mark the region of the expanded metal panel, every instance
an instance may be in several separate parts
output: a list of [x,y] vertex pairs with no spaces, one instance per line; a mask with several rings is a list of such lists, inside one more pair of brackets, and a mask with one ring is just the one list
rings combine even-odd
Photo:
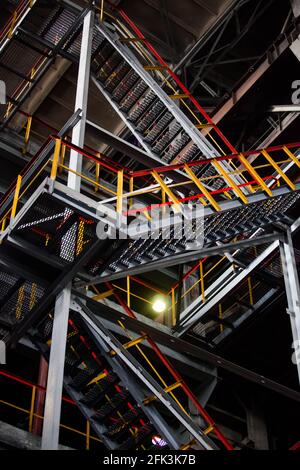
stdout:
[[12,274],[8,273],[4,271],[0,271],[0,301],[5,298],[5,297],[10,290],[16,283],[18,279],[18,277]]
[[0,316],[11,323],[12,325],[22,320],[30,311],[34,306],[40,299],[44,293],[44,289],[36,284],[26,281],[20,288],[16,290],[13,294],[2,307],[0,311]]
[[62,203],[58,203],[48,194],[42,194],[26,213],[16,228],[17,235],[34,246],[36,246],[51,254],[56,256],[66,263],[72,263],[82,252],[88,245],[95,236],[95,231],[96,225],[93,220],[85,219],[76,214]]

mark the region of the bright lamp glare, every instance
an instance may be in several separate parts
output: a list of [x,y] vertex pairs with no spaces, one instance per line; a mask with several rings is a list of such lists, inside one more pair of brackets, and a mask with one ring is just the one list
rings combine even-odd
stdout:
[[164,300],[160,299],[156,299],[152,305],[153,310],[158,313],[161,313],[165,311],[166,309],[166,302]]
[[160,436],[153,436],[152,439],[152,444],[159,447],[163,447],[167,445],[167,442],[163,440]]

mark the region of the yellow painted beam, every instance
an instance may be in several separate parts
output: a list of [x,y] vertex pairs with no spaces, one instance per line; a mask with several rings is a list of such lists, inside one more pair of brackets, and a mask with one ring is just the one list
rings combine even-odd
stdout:
[[203,184],[197,177],[189,166],[185,164],[184,167],[185,171],[190,178],[198,188],[204,195],[216,211],[221,211],[221,207],[220,206],[211,194]]
[[11,212],[11,218],[14,218],[16,214],[18,201],[19,201],[20,190],[22,181],[22,176],[18,174],[17,181],[14,196]]
[[58,166],[60,154],[61,146],[61,139],[56,139],[56,141],[53,159],[52,164],[51,172],[50,177],[53,181],[54,180],[56,179]]
[[169,99],[170,98],[173,100],[185,99],[190,97],[190,95],[186,94],[171,94],[173,95],[169,95]]
[[96,383],[101,380],[107,376],[107,373],[104,372],[100,374],[96,377],[91,380],[87,385],[88,386],[92,384]]
[[29,116],[27,120],[27,124],[26,128],[25,137],[24,143],[27,144],[29,140],[30,136],[31,127],[32,123],[32,116]]
[[143,42],[147,39],[143,38],[133,37],[127,37],[125,38],[119,38],[120,42],[126,43],[131,42],[135,43],[136,42]]
[[[164,388],[164,391],[167,393],[169,393],[178,388],[181,387],[182,383],[182,381],[180,380],[171,385]],[[158,398],[154,395],[152,395],[148,397],[143,401],[143,404],[147,405],[148,404],[157,399]]]
[[215,160],[214,159],[213,164],[213,165],[216,169],[222,176],[226,182],[233,190],[238,197],[242,200],[244,204],[248,204],[248,200],[244,193],[242,191],[237,185],[232,178],[226,171],[220,163],[219,161]]
[[296,156],[286,147],[284,145],[283,150],[289,157],[298,167],[299,169],[300,167],[300,162]]
[[176,326],[176,307],[175,294],[175,290],[173,287],[171,290],[171,303],[172,319],[172,323],[173,327]]
[[203,431],[205,435],[207,435],[211,433],[213,430],[214,432],[214,427],[215,426],[211,425],[209,426]]
[[280,167],[274,160],[266,150],[262,150],[262,154],[272,166],[275,170],[280,176],[287,184],[292,190],[295,190],[296,188],[295,184],[294,184],[282,170]]
[[257,182],[266,193],[271,197],[273,196],[272,192],[270,189],[256,171],[248,161],[243,154],[239,154],[239,159],[241,162],[245,167],[249,173]]
[[168,68],[166,67],[168,66],[156,65],[146,65],[145,67],[144,65],[144,70],[149,71],[162,71]]
[[181,212],[181,207],[180,203],[178,199],[156,171],[152,171],[152,175],[156,181],[160,186],[163,192],[164,192],[168,195],[169,199],[173,202],[176,212]]
[[123,192],[123,170],[119,170],[118,172],[117,185],[117,205],[116,210],[117,208],[117,213],[120,214],[122,213]]
[[130,299],[131,301],[130,296],[130,276],[127,276],[126,280],[127,282],[127,306],[130,307]]
[[[132,340],[122,345],[126,349],[128,349],[139,344],[145,340],[146,338],[147,340],[147,335],[142,335],[142,336]],[[116,351],[112,350],[111,352],[110,350],[110,356],[114,356],[117,354]]]
[[10,28],[8,33],[8,37],[10,40],[13,34],[13,32],[17,19],[17,11],[15,11],[13,15],[13,16]]
[[92,297],[92,300],[97,301],[99,301],[106,298],[110,296],[114,293],[114,289],[110,289],[110,290],[104,292],[96,295]]
[[215,126],[212,124],[207,123],[205,124],[197,124],[194,126],[198,129],[214,128],[213,127]]

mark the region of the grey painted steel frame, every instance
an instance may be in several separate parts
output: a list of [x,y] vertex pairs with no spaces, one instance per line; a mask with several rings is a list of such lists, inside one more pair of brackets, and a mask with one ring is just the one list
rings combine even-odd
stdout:
[[[42,449],[58,449],[59,441],[59,430],[63,382],[68,323],[71,297],[71,286],[72,278],[69,282],[58,295],[55,305],[51,347],[49,364],[48,379],[46,392],[45,411],[43,424],[42,445]],[[93,35],[94,17],[93,9],[83,13],[84,14],[79,66],[76,96],[75,109],[78,107],[82,109],[81,121],[76,124],[73,128],[72,139],[75,139],[75,144],[82,147],[84,143],[87,109],[90,67]],[[73,151],[70,156],[70,165],[76,172],[81,170],[82,156],[78,153]],[[70,173],[68,177],[68,186],[76,190],[80,191],[80,177]]]
[[70,286],[63,289],[56,299],[52,335],[47,383],[45,402],[45,406],[42,435],[42,450],[57,450],[58,448],[62,397],[66,343],[71,293],[71,288]]

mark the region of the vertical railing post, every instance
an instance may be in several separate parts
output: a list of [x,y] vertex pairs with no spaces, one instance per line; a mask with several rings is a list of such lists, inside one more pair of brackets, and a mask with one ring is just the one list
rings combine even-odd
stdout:
[[[95,192],[98,192],[99,188],[98,185],[100,182],[100,163],[96,163],[95,170],[95,180],[97,184],[95,186]],[[100,153],[99,156],[100,158]]]
[[[131,194],[134,190],[134,178],[132,177],[130,177],[129,182],[129,191]],[[132,207],[133,203],[133,197],[130,197],[129,200],[129,208]]]
[[65,158],[66,150],[66,146],[63,141],[61,144],[62,144],[60,156],[59,165],[59,173],[62,174],[64,169]]
[[253,292],[252,281],[250,275],[248,278],[248,283],[249,297],[250,305],[252,306],[254,305]]
[[130,295],[130,276],[127,276],[126,281],[127,279],[127,306],[130,307],[131,300]]
[[[223,304],[219,303],[219,319],[222,320],[223,320],[223,316],[222,305]],[[222,324],[220,324],[220,332],[222,333],[224,330],[224,325]]]
[[120,225],[121,224],[121,220],[123,204],[123,170],[119,170],[118,172],[117,183],[117,200],[116,209],[118,217],[118,221]]
[[100,21],[103,22],[104,16],[104,0],[101,0],[100,16]]
[[199,262],[200,272],[200,281],[201,291],[202,301],[204,304],[205,300],[205,293],[204,278],[203,261],[201,261]]
[[4,232],[6,225],[6,217],[4,217],[1,224],[1,232]]
[[11,214],[11,221],[16,215],[18,202],[19,200],[20,191],[22,180],[22,176],[18,174],[17,181],[14,196],[12,205]]
[[24,142],[24,152],[28,151],[27,150],[27,147],[30,137],[31,128],[32,124],[32,116],[28,116],[27,121],[25,133]]
[[86,450],[90,450],[90,423],[87,419],[86,426]]
[[29,432],[32,433],[33,425],[34,411],[35,405],[36,387],[37,386],[33,386],[32,389],[31,402],[29,418]]
[[61,139],[57,138],[56,140],[53,158],[52,163],[51,171],[50,176],[51,180],[55,181],[56,180],[58,165],[60,156],[61,144]]
[[176,307],[175,293],[175,289],[173,287],[171,290],[171,300],[172,318],[172,326],[175,327],[177,322]]

